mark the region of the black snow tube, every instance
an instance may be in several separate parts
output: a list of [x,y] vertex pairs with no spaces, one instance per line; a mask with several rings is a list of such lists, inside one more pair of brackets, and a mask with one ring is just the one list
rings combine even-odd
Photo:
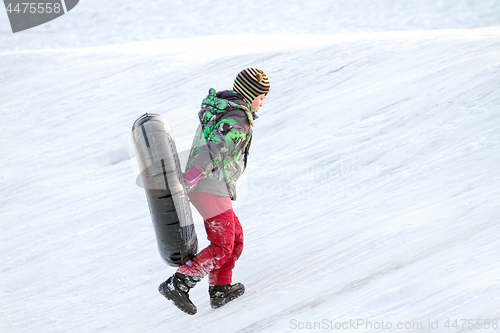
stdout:
[[159,250],[161,257],[168,265],[176,267],[187,263],[196,255],[198,243],[188,199],[185,188],[180,163],[171,129],[166,120],[159,115],[146,113],[135,121],[132,130],[132,138],[134,145],[135,153],[140,172],[137,182],[145,190]]

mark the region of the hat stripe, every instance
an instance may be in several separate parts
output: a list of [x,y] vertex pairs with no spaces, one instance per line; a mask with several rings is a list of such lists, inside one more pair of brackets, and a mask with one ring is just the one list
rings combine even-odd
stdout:
[[257,96],[262,93],[259,93],[259,89],[258,91],[257,88],[258,87],[252,86],[250,82],[248,82],[246,78],[242,76],[243,77],[240,77],[238,81],[241,87],[245,89],[247,91],[252,95]]
[[256,84],[256,82],[243,75],[240,76],[240,77],[236,79],[239,85],[246,88],[246,89],[251,91],[249,92],[255,96],[255,97],[263,93],[267,93],[269,89],[268,87],[263,86]]
[[238,84],[238,88],[242,89],[244,90],[243,97],[245,97],[251,102],[259,94],[256,94],[248,89],[244,85],[240,84]]
[[269,81],[267,77],[261,70],[253,68],[247,68],[239,73],[235,79],[233,89],[240,94],[250,103],[258,96],[262,94],[268,94],[270,87]]
[[251,89],[254,91],[259,93],[255,95],[258,95],[266,92],[270,89],[269,88],[256,82],[257,81],[249,81],[252,80],[248,78],[244,75],[242,75],[241,78],[246,83],[247,87],[253,88]]
[[[267,77],[262,71],[251,68],[245,70],[245,73],[249,74],[249,77],[253,80],[254,80],[257,85],[261,87],[265,90],[269,90],[269,82]],[[257,74],[261,74],[262,78],[263,79],[259,82],[257,79]]]
[[244,84],[241,83],[240,80],[236,79],[235,81],[234,90],[237,90],[250,104],[256,96],[256,95],[247,89]]
[[241,89],[241,87],[237,87],[239,88],[237,90],[235,86],[235,89],[233,90],[235,90],[249,103],[250,103],[254,100],[253,99],[248,93]]

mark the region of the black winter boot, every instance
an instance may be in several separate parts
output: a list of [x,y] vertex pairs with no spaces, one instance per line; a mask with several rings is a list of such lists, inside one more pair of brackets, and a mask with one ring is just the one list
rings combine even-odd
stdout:
[[233,285],[230,284],[226,285],[213,286],[209,286],[209,291],[211,307],[215,309],[220,307],[235,299],[244,294],[245,290],[244,285],[240,283],[237,283]]
[[174,305],[184,312],[188,314],[192,315],[196,314],[197,310],[196,306],[192,303],[190,299],[188,294],[189,290],[195,286],[197,282],[201,281],[201,278],[197,277],[193,277],[178,273],[176,273],[168,279],[159,286],[159,292],[169,300],[173,301]]

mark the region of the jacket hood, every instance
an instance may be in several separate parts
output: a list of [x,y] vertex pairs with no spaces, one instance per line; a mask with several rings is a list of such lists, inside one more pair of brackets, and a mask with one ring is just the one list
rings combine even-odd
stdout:
[[225,90],[217,92],[216,97],[224,99],[230,101],[243,107],[249,110],[251,114],[253,119],[252,120],[258,119],[257,115],[246,102],[243,97],[236,92],[232,90]]

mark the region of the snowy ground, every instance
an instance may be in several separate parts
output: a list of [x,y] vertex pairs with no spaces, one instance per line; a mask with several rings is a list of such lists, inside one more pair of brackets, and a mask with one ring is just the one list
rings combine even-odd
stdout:
[[81,47],[126,43],[138,41],[218,35],[229,35],[233,36],[245,34],[269,35],[294,34],[331,34],[351,32],[372,32],[441,29],[466,29],[487,27],[500,25],[500,1],[496,0],[291,0],[151,0],[147,1],[91,0],[81,0],[75,9],[55,21],[12,35],[5,10],[0,10],[0,50],[14,50]]
[[[500,152],[500,28],[500,21],[498,1],[455,1],[440,1],[434,8],[428,0],[413,8],[431,14],[423,24],[408,13],[416,1],[372,1],[381,5],[362,9],[356,0],[341,19],[351,22],[346,31],[322,30],[302,21],[299,32],[288,27],[291,11],[277,22],[275,11],[258,11],[260,20],[269,19],[271,28],[282,25],[284,34],[240,35],[239,24],[225,22],[223,30],[240,37],[213,37],[200,27],[189,31],[190,22],[205,13],[206,6],[175,17],[178,31],[182,30],[181,18],[186,18],[184,38],[152,40],[165,37],[151,33],[140,43],[140,34],[102,37],[64,44],[63,39],[74,32],[0,35],[0,227],[0,332],[268,332],[327,331],[336,324],[370,320],[372,327],[343,324],[346,332],[382,332],[381,322],[399,332],[463,332],[461,319],[500,320],[500,243],[499,176]],[[146,112],[160,113],[170,122],[180,151],[188,149],[195,129],[198,106],[210,87],[228,89],[236,73],[249,65],[261,68],[270,76],[271,92],[255,125],[248,170],[238,186],[244,194],[234,205],[245,231],[245,250],[235,269],[234,280],[245,283],[247,293],[231,305],[217,310],[210,310],[206,279],[190,292],[198,310],[196,317],[183,314],[157,293],[157,285],[175,271],[160,260],[143,189],[136,187],[129,157],[128,137],[135,118]],[[93,14],[87,0],[47,29],[54,29],[80,14],[86,19]],[[389,16],[388,8],[401,14],[400,19],[377,25],[375,9]],[[328,18],[320,2],[301,16]],[[195,214],[200,247],[207,245],[200,216]],[[115,17],[106,27],[131,29]],[[234,8],[251,2],[226,2]],[[79,23],[77,34],[85,34],[84,23]],[[411,30],[430,28],[454,28],[450,30]],[[316,330],[299,329],[317,323]],[[437,330],[428,327],[439,320]],[[147,31],[146,22],[137,28]],[[265,1],[264,9],[275,6]]]

